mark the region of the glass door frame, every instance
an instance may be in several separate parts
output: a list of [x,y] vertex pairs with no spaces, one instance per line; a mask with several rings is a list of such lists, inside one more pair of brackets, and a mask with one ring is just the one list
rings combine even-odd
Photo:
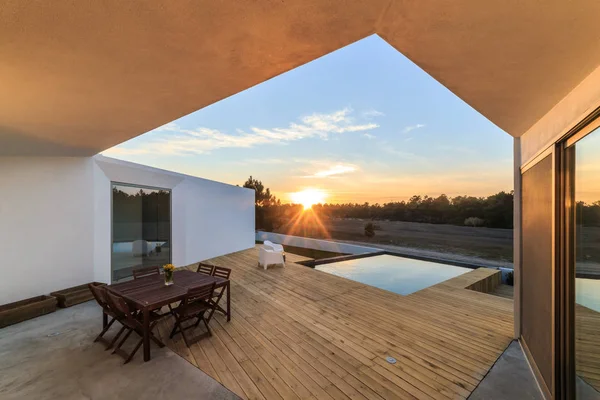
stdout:
[[113,257],[114,235],[114,216],[113,189],[115,185],[142,189],[159,190],[164,191],[169,193],[169,222],[170,226],[169,231],[169,244],[170,248],[169,257],[169,263],[172,263],[173,254],[172,253],[173,249],[172,245],[173,227],[173,193],[172,189],[139,184],[115,181],[110,181],[110,249],[110,278],[111,284],[115,283],[113,275]]
[[575,399],[576,392],[575,304],[576,300],[575,285],[576,274],[575,265],[575,219],[576,215],[575,182],[576,163],[575,154],[575,144],[600,127],[600,108],[596,110],[572,129],[555,145],[557,157],[556,172],[558,177],[556,186],[556,209],[558,225],[556,231],[556,241],[555,256],[557,261],[556,270],[556,324],[555,331],[557,340],[555,374],[556,389],[555,398],[560,399]]

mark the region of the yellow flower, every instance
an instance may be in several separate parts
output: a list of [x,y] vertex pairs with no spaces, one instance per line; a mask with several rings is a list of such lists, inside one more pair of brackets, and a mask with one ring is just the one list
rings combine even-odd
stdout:
[[163,266],[163,270],[166,271],[173,271],[175,270],[175,266],[172,264],[166,264]]

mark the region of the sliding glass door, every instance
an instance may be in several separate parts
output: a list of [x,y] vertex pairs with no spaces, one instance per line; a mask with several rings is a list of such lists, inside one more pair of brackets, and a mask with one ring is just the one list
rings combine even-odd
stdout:
[[571,393],[575,390],[577,399],[600,399],[600,129],[598,121],[593,122],[564,142],[563,150],[564,165],[562,169],[565,214],[563,225],[563,257],[562,271],[564,286],[565,343],[566,353],[565,363],[572,366],[566,369]]
[[157,265],[161,266],[171,261],[171,190],[154,188],[112,183],[112,243],[111,274],[113,282],[130,278],[134,268]]

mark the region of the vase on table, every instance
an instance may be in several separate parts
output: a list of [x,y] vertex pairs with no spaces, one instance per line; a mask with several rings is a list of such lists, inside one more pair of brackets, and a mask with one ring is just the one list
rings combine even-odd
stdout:
[[168,286],[173,284],[173,275],[175,268],[172,264],[167,264],[163,266],[164,275],[165,285]]

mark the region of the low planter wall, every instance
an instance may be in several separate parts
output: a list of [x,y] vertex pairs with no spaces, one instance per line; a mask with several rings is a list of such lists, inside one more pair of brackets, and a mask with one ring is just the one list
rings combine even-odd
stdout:
[[52,296],[42,295],[12,303],[7,304],[0,306],[0,328],[1,328],[34,318],[43,315],[56,311],[57,299]]
[[[86,302],[93,299],[93,296],[86,283],[85,284],[53,292],[49,295],[56,297],[59,307],[64,308],[72,306],[81,303]],[[91,283],[96,286],[103,285],[103,283],[95,282]]]
[[256,231],[256,240],[262,242],[266,240],[269,240],[275,243],[292,246],[343,254],[362,254],[379,252],[382,250],[377,248],[350,244],[317,239],[308,238],[261,231]]

